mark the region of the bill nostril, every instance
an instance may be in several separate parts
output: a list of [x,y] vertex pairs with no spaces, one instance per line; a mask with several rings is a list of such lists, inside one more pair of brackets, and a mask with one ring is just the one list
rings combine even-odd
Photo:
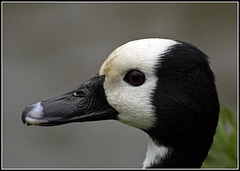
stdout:
[[79,97],[86,97],[86,95],[90,92],[87,90],[78,90],[72,94],[74,95],[72,96]]

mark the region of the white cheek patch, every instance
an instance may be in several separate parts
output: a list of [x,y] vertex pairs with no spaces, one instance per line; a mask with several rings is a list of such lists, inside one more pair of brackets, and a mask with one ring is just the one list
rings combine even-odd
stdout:
[[[119,112],[118,117],[119,121],[138,128],[140,129],[147,130],[152,127],[153,127],[156,120],[155,108],[152,104],[152,98],[155,91],[156,86],[158,79],[155,75],[157,65],[159,61],[159,57],[165,53],[168,48],[178,43],[174,41],[166,39],[158,39],[145,39],[133,41],[121,46],[111,53],[101,67],[99,73],[101,75],[105,75],[104,87],[106,96],[109,104]],[[145,74],[146,79],[144,83],[140,86],[133,86],[129,84],[124,81],[124,76],[128,71],[134,69],[139,70]]]
[[156,79],[149,80],[151,79],[149,79],[147,83],[139,87],[134,87],[130,85],[125,82],[121,82],[121,84],[115,85],[116,86],[112,85],[110,86],[114,86],[114,89],[108,88],[108,85],[105,86],[105,91],[107,95],[108,93],[107,99],[110,105],[114,108],[119,112],[118,119],[122,122],[129,125],[142,129],[146,130],[153,126],[156,118],[155,117],[154,110],[155,110],[151,103],[151,96],[152,90],[148,88],[153,86],[153,89],[156,83]]

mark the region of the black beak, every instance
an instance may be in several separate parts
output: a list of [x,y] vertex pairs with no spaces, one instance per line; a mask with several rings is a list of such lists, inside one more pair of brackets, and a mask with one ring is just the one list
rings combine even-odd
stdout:
[[77,88],[73,90],[58,97],[36,103],[25,108],[25,109],[22,113],[22,119],[23,123],[28,125],[51,126],[58,125],[73,122],[81,122],[103,120],[112,119],[116,119],[118,112],[108,104],[103,86],[103,81],[104,83],[105,76],[95,76],[90,79]]

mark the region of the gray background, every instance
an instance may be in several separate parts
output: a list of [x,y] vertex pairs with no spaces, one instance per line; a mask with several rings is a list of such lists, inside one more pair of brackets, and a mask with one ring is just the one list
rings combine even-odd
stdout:
[[156,3],[152,4],[144,3],[111,3],[91,3],[87,4],[81,3],[74,4],[62,3],[28,3],[16,4],[2,3],[3,13],[3,110],[3,167],[27,168],[34,167],[140,167],[145,157],[148,140],[148,135],[137,129],[115,121],[102,121],[86,123],[75,123],[53,127],[38,127],[34,126],[28,127],[21,123],[21,113],[27,105],[59,95],[78,86],[84,81],[96,74],[105,58],[117,47],[131,40],[153,37],[167,38],[186,41],[195,45],[210,56],[213,70],[216,76],[216,82],[218,89],[220,102],[234,113],[236,112],[237,60],[237,5],[233,3],[200,3]]

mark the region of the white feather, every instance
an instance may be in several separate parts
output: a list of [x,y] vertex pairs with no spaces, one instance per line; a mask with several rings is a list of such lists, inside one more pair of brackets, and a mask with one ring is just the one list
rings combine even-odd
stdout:
[[164,146],[160,146],[156,145],[152,139],[151,138],[148,144],[146,155],[146,157],[143,163],[143,168],[146,168],[151,166],[155,163],[161,161],[161,159],[165,158],[168,153],[169,153],[169,149]]

